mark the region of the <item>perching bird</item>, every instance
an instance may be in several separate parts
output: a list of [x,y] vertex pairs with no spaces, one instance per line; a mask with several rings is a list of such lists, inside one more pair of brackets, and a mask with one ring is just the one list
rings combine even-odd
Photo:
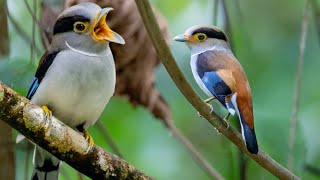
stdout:
[[208,103],[213,99],[217,99],[229,112],[225,119],[227,122],[230,114],[234,115],[236,113],[238,116],[240,121],[242,133],[248,151],[254,154],[258,154],[258,146],[254,129],[254,121],[251,92],[250,87],[243,68],[233,54],[229,45],[227,37],[224,32],[216,27],[207,25],[197,25],[189,28],[184,34],[176,36],[174,41],[185,42],[191,50],[191,62],[190,62],[193,75],[197,83],[200,87],[210,98],[204,102]]
[[[87,130],[87,128],[95,123],[101,114],[114,92],[116,79],[115,69],[115,65],[112,53],[109,47],[110,42],[125,44],[124,39],[118,34],[110,29],[106,23],[106,17],[108,13],[113,8],[107,8],[101,9],[98,5],[91,3],[82,3],[69,8],[61,13],[55,23],[53,30],[53,38],[49,48],[42,57],[27,96],[32,102],[42,107],[44,111],[48,121],[50,121],[51,113],[65,124],[83,133],[85,137],[88,141],[89,147],[93,147],[93,140]],[[58,179],[61,161],[49,153],[38,146],[36,146],[33,159],[34,169],[32,180],[51,180]]]

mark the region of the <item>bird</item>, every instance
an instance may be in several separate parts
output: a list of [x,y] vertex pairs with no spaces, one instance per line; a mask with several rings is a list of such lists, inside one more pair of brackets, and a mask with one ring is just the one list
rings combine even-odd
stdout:
[[[229,128],[229,115],[237,115],[240,121],[241,127],[241,133],[248,151],[253,154],[257,154],[259,150],[254,127],[254,121],[252,99],[250,86],[242,66],[232,52],[228,39],[225,33],[217,27],[210,25],[194,25],[186,30],[184,34],[177,35],[173,39],[174,41],[183,42],[188,46],[191,51],[191,59],[190,63],[193,76],[198,85],[205,94],[211,98],[203,101],[207,104],[214,99],[217,99],[228,112],[227,116],[224,118]],[[209,103],[208,105],[212,107]]]
[[[109,28],[106,21],[107,14],[114,9],[110,7],[102,8],[94,3],[84,2],[71,7],[65,10],[58,16],[53,28],[53,37],[50,45],[40,60],[39,64],[26,97],[33,103],[39,105],[43,110],[46,118],[45,122],[50,124],[53,115],[70,127],[82,133],[88,142],[88,151],[94,144],[93,139],[87,130],[91,126],[96,122],[114,93],[116,80],[116,72],[114,58],[109,46],[110,43],[126,44],[124,40],[120,35]],[[59,178],[59,168],[61,161],[40,147],[36,145],[33,157],[34,170],[31,179],[34,180],[55,180]]]

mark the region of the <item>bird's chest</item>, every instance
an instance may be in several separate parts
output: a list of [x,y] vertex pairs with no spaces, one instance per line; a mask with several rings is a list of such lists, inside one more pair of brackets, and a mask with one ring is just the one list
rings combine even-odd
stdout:
[[48,70],[37,91],[32,100],[37,104],[42,105],[47,105],[52,108],[53,114],[69,126],[73,127],[85,122],[89,125],[95,122],[99,117],[110,98],[113,95],[115,87],[115,67],[112,56],[108,57],[92,57],[83,55],[66,53],[62,54],[59,53]]
[[193,76],[194,76],[194,78],[201,89],[206,94],[211,97],[212,95],[212,94],[205,85],[199,75],[197,67],[197,61],[198,55],[192,55],[191,58],[190,64]]

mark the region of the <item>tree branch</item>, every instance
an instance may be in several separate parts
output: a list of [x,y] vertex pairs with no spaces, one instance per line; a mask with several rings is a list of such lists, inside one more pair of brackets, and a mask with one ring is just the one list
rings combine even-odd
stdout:
[[294,148],[296,136],[296,131],[298,120],[299,100],[301,88],[301,82],[304,52],[308,28],[309,20],[309,1],[305,0],[305,6],[303,12],[303,16],[301,25],[301,29],[299,46],[299,50],[297,66],[296,72],[295,83],[294,94],[294,98],[293,109],[290,121],[289,143],[288,146],[289,150],[288,157],[288,161],[287,166],[289,170],[293,170],[294,160],[293,150]]
[[135,0],[149,35],[159,56],[168,72],[175,83],[180,90],[190,103],[194,106],[197,111],[201,113],[203,117],[207,119],[212,125],[237,146],[250,157],[255,160],[255,161],[274,175],[281,179],[300,179],[298,177],[278,163],[265,153],[261,149],[257,155],[252,154],[248,152],[245,146],[242,138],[240,134],[235,130],[231,126],[226,130],[227,124],[215,113],[210,113],[209,107],[204,103],[191,86],[186,80],[175,60],[168,46],[167,46],[156,21],[149,2],[148,0]]
[[70,128],[55,118],[53,116],[51,124],[46,123],[42,109],[31,103],[25,98],[21,96],[5,85],[0,81],[0,119],[8,124],[17,130],[29,139],[38,145],[50,152],[58,158],[64,161],[77,170],[93,179],[137,179],[141,180],[150,179],[134,167],[118,157],[105,151],[101,148],[97,146],[93,146],[87,154],[86,152],[88,145],[86,139],[79,133]]

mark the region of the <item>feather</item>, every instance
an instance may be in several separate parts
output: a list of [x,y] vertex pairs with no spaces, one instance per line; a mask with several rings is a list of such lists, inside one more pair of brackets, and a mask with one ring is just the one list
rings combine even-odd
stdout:
[[213,72],[205,72],[201,78],[203,82],[208,89],[219,101],[225,108],[227,108],[226,103],[226,97],[232,95],[232,91],[231,90],[228,86],[220,77],[216,72],[212,71]]
[[47,71],[52,63],[54,59],[58,53],[59,52],[49,53],[46,51],[42,57],[39,63],[39,65],[35,74],[35,76],[32,81],[31,85],[29,89],[26,97],[30,100],[32,100],[31,99],[35,93],[39,86]]

